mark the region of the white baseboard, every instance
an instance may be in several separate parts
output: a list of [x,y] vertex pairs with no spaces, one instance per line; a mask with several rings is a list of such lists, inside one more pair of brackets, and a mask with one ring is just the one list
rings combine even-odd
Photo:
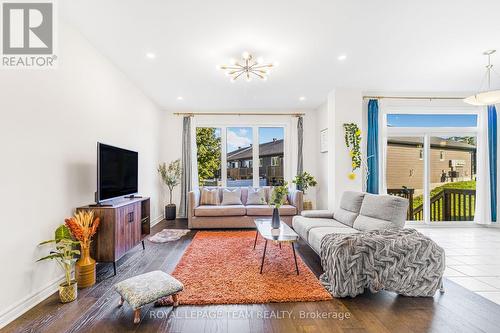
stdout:
[[164,216],[163,218],[163,215],[161,215],[157,217],[150,222],[150,227],[152,227],[158,223],[163,220]]
[[41,302],[46,299],[54,293],[58,291],[58,287],[60,283],[64,280],[64,276],[61,277],[48,284],[47,286],[27,296],[4,311],[0,315],[0,329],[2,328],[35,306]]
[[[4,327],[17,318],[44,300],[53,294],[53,293],[58,291],[58,286],[63,280],[65,276],[61,276],[61,277],[50,283],[45,287],[40,290],[29,295],[17,303],[8,308],[0,314],[0,329]],[[151,221],[151,227],[152,227],[164,219],[162,214]]]

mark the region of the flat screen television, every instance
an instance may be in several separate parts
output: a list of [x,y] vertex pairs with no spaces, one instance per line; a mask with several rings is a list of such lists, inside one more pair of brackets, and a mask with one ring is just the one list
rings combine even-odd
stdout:
[[138,153],[133,151],[128,150],[108,145],[101,143],[97,143],[97,194],[96,199],[97,203],[115,198],[132,195],[138,192]]

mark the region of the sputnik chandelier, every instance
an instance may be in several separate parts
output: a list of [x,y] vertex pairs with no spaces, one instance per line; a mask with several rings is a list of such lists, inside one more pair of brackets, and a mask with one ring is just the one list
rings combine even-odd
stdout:
[[229,65],[218,65],[217,68],[224,71],[226,75],[230,77],[230,81],[233,82],[239,78],[243,78],[247,81],[251,81],[254,77],[258,78],[262,80],[267,80],[267,77],[270,72],[272,68],[277,67],[278,63],[264,63],[263,59],[260,57],[256,59],[250,53],[246,51],[242,53],[242,60],[231,59]]

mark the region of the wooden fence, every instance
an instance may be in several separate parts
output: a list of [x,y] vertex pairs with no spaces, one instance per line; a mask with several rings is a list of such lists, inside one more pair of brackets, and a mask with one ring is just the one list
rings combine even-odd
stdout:
[[[473,221],[474,219],[476,199],[476,191],[468,189],[444,189],[431,197],[430,202],[430,221]],[[388,189],[388,194],[406,198],[410,201],[407,216],[407,220],[420,221],[424,219],[423,212],[423,204],[414,207],[414,189]]]

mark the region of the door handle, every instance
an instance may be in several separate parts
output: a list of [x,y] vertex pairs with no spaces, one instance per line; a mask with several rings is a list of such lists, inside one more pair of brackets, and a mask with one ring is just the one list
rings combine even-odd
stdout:
[[129,212],[128,215],[128,222],[131,223],[134,221],[134,212]]

